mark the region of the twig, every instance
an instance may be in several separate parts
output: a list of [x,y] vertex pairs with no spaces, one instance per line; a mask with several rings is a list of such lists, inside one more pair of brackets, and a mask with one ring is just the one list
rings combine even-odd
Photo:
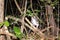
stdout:
[[[21,19],[15,17],[8,15],[10,16],[5,17],[8,18],[9,18],[13,20],[21,22]],[[44,31],[48,28],[51,28],[53,26],[49,26],[51,27],[48,27],[40,31]],[[59,27],[58,30],[60,30]]]
[[25,6],[22,18],[22,22],[21,31],[22,33],[24,29],[24,20],[26,13],[27,4],[27,0],[25,2]]
[[[30,2],[31,4],[30,4],[32,12],[33,12],[34,16],[36,16],[39,21],[41,22],[41,19],[39,19],[39,18],[35,13],[32,7],[32,1],[33,0],[30,0]],[[45,23],[42,21],[42,22],[44,25]]]
[[[25,19],[30,24],[29,29],[31,27],[32,30],[41,37],[47,38],[50,39],[50,37],[46,36],[44,33],[43,34],[41,30],[38,29],[31,24],[30,21],[26,18]],[[26,24],[26,25],[28,25]],[[34,28],[32,29],[32,28]],[[33,29],[35,29],[33,30]],[[34,30],[35,30],[35,31]]]
[[40,36],[45,35],[43,33],[34,26],[32,24],[27,18],[24,19],[30,24],[32,28],[36,30],[36,32],[40,34]]
[[26,0],[25,5],[24,13],[26,13],[27,4],[27,0]]
[[17,21],[21,22],[21,19],[17,18],[13,16],[9,15],[10,16],[6,16],[5,19],[8,20],[9,18],[14,20]]
[[21,8],[19,6],[16,0],[14,0],[15,3],[20,13],[22,14]]
[[6,26],[3,26],[0,30],[0,34],[2,34],[14,37],[15,39],[16,37],[14,34],[10,33],[9,32]]
[[54,26],[50,26],[50,27],[45,28],[41,30],[43,32],[48,29],[52,28]]
[[[35,28],[34,26],[30,26],[30,25],[33,25],[29,22],[30,25],[27,24],[27,23],[24,23],[24,25],[26,25],[28,28],[30,28],[32,31],[37,32],[35,30],[38,30],[38,29]],[[42,32],[48,29],[47,28],[49,29],[49,28],[52,28],[52,26],[48,27],[42,30],[39,30],[38,34],[41,34],[39,32]],[[11,16],[9,17],[9,16],[7,16],[9,19],[10,17],[14,20],[16,20],[17,18],[13,17],[13,16]],[[18,20],[17,21],[21,22],[21,20],[18,18]],[[28,19],[26,20],[26,18],[25,18],[26,21],[29,21]],[[60,30],[59,28],[56,29]],[[12,18],[15,18],[15,19]],[[20,20],[20,21],[19,20]],[[41,35],[40,35],[41,36]]]

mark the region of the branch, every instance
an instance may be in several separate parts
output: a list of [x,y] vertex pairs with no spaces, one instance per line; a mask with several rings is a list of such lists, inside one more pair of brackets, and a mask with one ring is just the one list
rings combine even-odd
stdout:
[[26,13],[27,4],[27,0],[25,2],[25,6],[23,14],[22,19],[21,31],[23,34],[24,26],[24,22],[25,24],[24,20]]
[[28,27],[29,26],[30,29],[32,29],[32,31],[33,31],[41,37],[44,37],[50,39],[50,37],[46,36],[43,32],[32,25],[30,21],[26,18],[24,19],[31,25],[30,27],[28,24],[24,24]]
[[36,16],[39,21],[41,22],[41,20],[43,24],[45,24],[35,13],[33,9],[32,4],[32,0],[30,0],[30,2],[31,4],[30,4],[32,12],[33,12],[34,16]]
[[13,16],[9,15],[10,16],[6,16],[5,19],[8,20],[9,18],[13,20],[21,22],[21,19],[17,18]]
[[15,3],[18,9],[21,14],[23,13],[21,10],[21,9],[18,4],[16,0],[14,0]]
[[[42,32],[50,28],[52,28],[52,26],[46,28],[42,30],[39,30],[33,26],[31,22],[26,18],[24,19],[31,25],[29,25],[26,23],[23,24],[25,25],[33,31],[37,33],[36,34],[38,33],[38,35],[41,36],[40,31],[41,32],[43,36],[44,34]],[[10,18],[10,17],[13,18],[13,20],[16,20],[17,18],[16,18],[12,16],[7,17]],[[58,31],[59,30],[60,32],[60,29],[56,27]],[[20,22],[22,21],[18,18],[18,20]],[[36,32],[37,30],[38,32]],[[14,18],[15,18],[16,19],[14,19]],[[39,34],[40,34],[40,35],[39,35]]]
[[27,18],[24,19],[30,24],[33,29],[36,29],[34,30],[40,34],[40,36],[44,36],[44,34],[34,26],[32,24]]
[[43,32],[48,29],[52,28],[54,26],[50,26],[50,27],[45,28],[41,30]]
[[24,13],[26,13],[27,4],[27,0],[25,2],[25,6]]
[[17,37],[13,34],[11,32],[10,34],[6,26],[3,26],[0,30],[0,34],[11,36],[15,38]]

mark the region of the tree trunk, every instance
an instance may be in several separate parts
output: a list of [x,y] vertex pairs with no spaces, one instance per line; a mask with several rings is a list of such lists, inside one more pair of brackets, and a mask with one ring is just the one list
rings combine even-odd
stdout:
[[0,22],[3,22],[4,18],[4,0],[0,0]]
[[[0,0],[0,22],[1,24],[4,20],[4,0]],[[0,40],[5,40],[5,39],[4,35],[0,35]]]
[[[49,36],[50,35],[52,35],[53,38],[55,36],[57,32],[56,27],[56,25],[53,14],[53,9],[51,5],[46,5],[46,14],[47,12],[46,16],[47,20],[47,25],[48,27],[52,26],[51,31],[51,32],[48,30],[50,29],[46,30],[50,32]],[[51,39],[54,40],[54,39],[55,38]]]
[[52,6],[48,5],[46,6],[47,12],[48,19],[50,26],[56,26],[55,21],[53,15],[53,10]]

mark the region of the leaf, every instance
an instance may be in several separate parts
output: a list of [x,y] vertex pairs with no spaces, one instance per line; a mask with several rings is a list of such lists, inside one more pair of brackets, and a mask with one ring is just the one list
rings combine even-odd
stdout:
[[17,37],[21,39],[23,36],[22,32],[21,34],[16,34],[16,38]]
[[27,13],[30,13],[28,14],[33,13],[29,10],[27,10]]
[[4,23],[0,23],[0,28],[3,24]]
[[33,16],[33,14],[31,10],[27,10],[26,16]]
[[15,25],[13,29],[16,34],[20,34],[20,29],[17,27]]
[[33,16],[33,13],[29,14],[27,15],[29,16]]
[[53,1],[51,5],[54,6],[58,4],[59,2],[60,1],[56,0],[54,2]]
[[4,25],[8,27],[9,26],[9,22],[7,20],[6,22],[5,20]]
[[15,25],[13,29],[16,35],[16,37],[21,38],[22,38],[22,34],[23,35],[20,30],[21,29],[17,27]]

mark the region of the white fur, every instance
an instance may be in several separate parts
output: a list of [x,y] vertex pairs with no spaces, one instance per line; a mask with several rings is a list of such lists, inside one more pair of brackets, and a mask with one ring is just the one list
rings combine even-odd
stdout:
[[31,18],[31,22],[34,26],[38,27],[39,25],[39,23],[36,17],[35,16]]

